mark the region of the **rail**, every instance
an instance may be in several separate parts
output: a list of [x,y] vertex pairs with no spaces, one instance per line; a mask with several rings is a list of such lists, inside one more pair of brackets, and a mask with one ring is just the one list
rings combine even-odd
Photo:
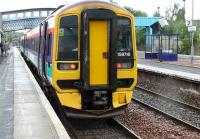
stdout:
[[[197,107],[192,106],[188,104],[178,101],[175,100],[165,96],[161,95],[149,90],[145,89],[141,87],[136,87],[136,90],[141,90],[143,94],[147,95],[145,96],[146,97],[142,96],[144,100],[140,99],[137,95],[133,98],[133,101],[145,106],[156,111],[169,117],[192,128],[196,130],[200,131],[200,125],[197,120],[194,119],[194,121],[187,119],[184,118],[184,116],[190,118],[194,115],[190,115],[192,116],[190,117],[188,116],[190,111],[191,111],[191,114],[194,113],[196,113],[198,118],[199,112],[200,114],[200,109]],[[188,115],[185,115],[182,114],[182,116],[178,115],[176,111],[177,111],[176,106],[180,109],[180,108],[183,109]],[[170,106],[166,106],[165,103],[162,103],[162,99],[163,100],[169,104],[167,105],[171,105]],[[154,100],[158,100],[155,102],[152,98],[152,97],[157,98]],[[160,104],[155,104],[155,103],[159,103]],[[151,101],[151,102],[149,101],[150,99]],[[160,105],[160,107],[157,106]],[[136,91],[135,94],[137,93]],[[150,94],[148,95],[145,94]],[[170,112],[171,110],[171,114]]]

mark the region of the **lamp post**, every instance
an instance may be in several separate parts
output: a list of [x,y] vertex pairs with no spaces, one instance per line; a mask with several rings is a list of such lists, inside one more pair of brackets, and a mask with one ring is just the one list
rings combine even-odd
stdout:
[[[192,32],[192,38],[191,42],[192,40],[191,51],[191,64],[193,64],[194,48],[194,32]],[[193,27],[194,14],[194,0],[192,0],[192,25]]]
[[186,8],[185,5],[186,0],[183,0],[184,4],[184,10]]
[[158,9],[157,13],[160,17],[160,7],[158,5],[157,9]]
[[0,11],[0,44],[2,40],[2,13]]
[[186,4],[185,6],[186,0],[183,0],[184,4],[184,17],[186,20]]
[[[159,23],[159,61],[162,62],[162,37],[161,30],[161,26]],[[160,16],[160,8],[158,5],[157,9],[158,11],[157,10],[157,15]]]

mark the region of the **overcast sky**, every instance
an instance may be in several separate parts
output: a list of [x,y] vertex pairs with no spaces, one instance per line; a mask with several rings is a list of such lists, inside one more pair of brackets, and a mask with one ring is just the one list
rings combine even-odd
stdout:
[[[74,2],[81,1],[79,0],[0,0],[0,11],[7,11],[21,9],[35,8],[39,8],[43,7],[46,8],[52,7],[56,7],[62,4],[68,4]],[[183,0],[114,0],[122,6],[129,6],[136,10],[140,10],[144,11],[150,16],[154,15],[153,14],[157,9],[157,7],[160,7],[160,14],[164,16],[166,8],[173,4],[174,3],[178,3],[182,6],[184,5],[183,2]],[[191,19],[192,0],[186,0],[186,17],[187,19]],[[200,19],[199,8],[200,10],[200,0],[194,0],[195,5],[194,8],[194,15],[195,19]],[[107,1],[109,0],[104,0]]]

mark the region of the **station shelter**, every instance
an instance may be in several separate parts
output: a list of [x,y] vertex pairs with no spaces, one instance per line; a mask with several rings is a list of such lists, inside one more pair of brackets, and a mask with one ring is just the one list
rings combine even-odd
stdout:
[[[160,21],[163,19],[160,17],[135,17],[135,26],[141,28],[141,29],[145,28],[146,31],[145,36],[146,36],[145,43],[145,59],[158,59],[161,61],[177,61],[178,57],[178,43],[179,38],[178,34],[162,34],[161,31],[162,24]],[[153,30],[155,30],[159,33],[156,34],[153,34]]]

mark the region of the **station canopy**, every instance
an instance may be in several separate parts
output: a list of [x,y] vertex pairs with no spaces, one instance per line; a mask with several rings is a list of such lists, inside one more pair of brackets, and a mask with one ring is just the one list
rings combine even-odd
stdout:
[[138,27],[149,27],[157,23],[158,23],[161,18],[162,17],[135,17],[135,26]]

